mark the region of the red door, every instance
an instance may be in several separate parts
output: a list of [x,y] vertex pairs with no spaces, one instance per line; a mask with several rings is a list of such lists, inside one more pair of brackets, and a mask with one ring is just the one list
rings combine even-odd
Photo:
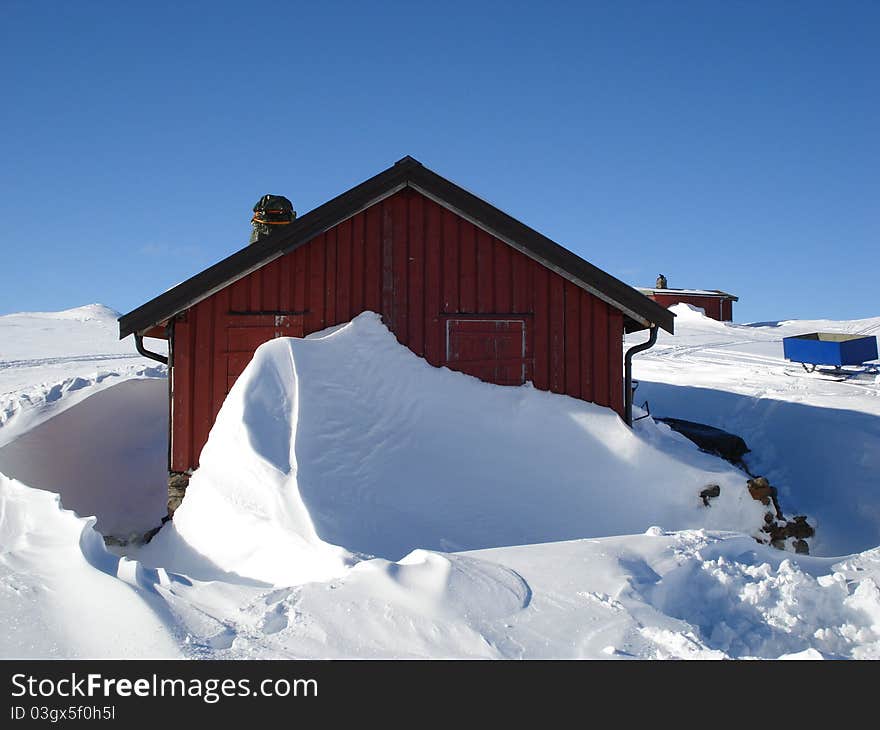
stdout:
[[529,350],[529,328],[525,319],[498,318],[447,319],[446,324],[446,356],[444,364],[450,368],[479,378],[484,381],[502,385],[521,385],[531,378],[531,358],[527,357]]
[[235,382],[252,358],[257,347],[265,342],[278,337],[302,337],[304,332],[303,315],[263,314],[242,314],[227,314],[224,330],[226,339],[225,346],[226,376],[227,380],[226,393],[230,390]]

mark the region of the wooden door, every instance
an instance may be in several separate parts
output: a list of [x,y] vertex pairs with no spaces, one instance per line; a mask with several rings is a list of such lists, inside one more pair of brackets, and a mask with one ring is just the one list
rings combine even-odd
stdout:
[[496,317],[460,319],[451,318],[446,321],[446,355],[444,364],[450,368],[479,378],[484,381],[502,385],[521,385],[531,378],[531,365],[528,357],[530,332],[525,319]]
[[252,358],[257,347],[272,339],[280,337],[302,337],[304,332],[303,314],[264,314],[235,313],[227,315],[224,328],[225,344],[226,385],[227,394]]

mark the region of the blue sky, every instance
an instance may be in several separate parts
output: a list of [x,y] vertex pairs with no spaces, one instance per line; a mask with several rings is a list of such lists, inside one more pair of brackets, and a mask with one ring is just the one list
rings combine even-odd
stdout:
[[301,214],[410,154],[632,285],[650,285],[661,271],[672,286],[726,289],[740,295],[736,321],[821,317],[852,318],[880,315],[877,285],[880,268],[880,2],[852,2],[353,3],[33,2],[0,1],[0,202],[1,313],[61,309],[98,301],[126,312],[248,243],[251,206],[265,192],[285,194]]

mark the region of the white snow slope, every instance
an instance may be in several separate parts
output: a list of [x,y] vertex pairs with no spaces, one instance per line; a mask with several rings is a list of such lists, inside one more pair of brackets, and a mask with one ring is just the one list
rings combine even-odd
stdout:
[[[807,557],[759,545],[751,536],[764,510],[745,493],[745,476],[647,418],[631,433],[610,410],[527,388],[500,388],[426,365],[397,342],[369,312],[345,326],[302,340],[279,340],[262,347],[222,409],[182,508],[151,543],[120,558],[106,551],[92,523],[62,509],[50,488],[85,515],[89,497],[108,525],[123,515],[125,502],[91,494],[81,472],[89,463],[71,451],[66,469],[36,468],[79,432],[78,415],[95,430],[105,413],[108,432],[124,410],[144,414],[121,422],[115,442],[92,453],[117,465],[116,491],[130,491],[133,506],[142,496],[120,454],[142,447],[142,462],[164,466],[164,445],[157,437],[157,401],[165,402],[143,361],[115,370],[114,381],[136,380],[108,390],[96,376],[71,394],[60,387],[58,400],[77,401],[60,417],[54,400],[36,398],[70,377],[63,369],[54,383],[40,364],[4,397],[16,404],[0,431],[0,472],[36,453],[17,480],[0,477],[0,642],[0,656],[381,657],[589,658],[880,657],[880,552],[861,530],[862,553],[838,558]],[[706,357],[720,330],[695,314],[678,318],[679,336],[638,361],[639,394],[679,382],[741,395],[757,387],[753,361],[725,351],[696,370],[687,357]],[[821,408],[846,400],[846,409],[875,418],[876,391],[785,376],[779,352],[761,379],[791,383],[773,394]],[[877,499],[876,489],[819,514],[820,535],[844,534]],[[765,441],[743,433],[753,450],[748,464],[791,470],[790,453],[764,450]],[[840,477],[854,494],[862,463],[877,457],[871,430],[859,456],[841,460]],[[667,415],[691,417],[689,392],[678,402],[670,389],[661,399]],[[783,499],[821,502],[810,481],[782,488]],[[721,484],[721,496],[706,509],[696,495],[707,483]],[[63,348],[63,323],[70,313],[59,313],[45,334]],[[39,336],[32,333],[34,349],[21,348],[17,363],[36,363]],[[97,352],[112,352],[93,326]],[[844,437],[859,422],[836,421]],[[0,354],[8,331],[0,317]],[[15,323],[37,315],[13,315]]]

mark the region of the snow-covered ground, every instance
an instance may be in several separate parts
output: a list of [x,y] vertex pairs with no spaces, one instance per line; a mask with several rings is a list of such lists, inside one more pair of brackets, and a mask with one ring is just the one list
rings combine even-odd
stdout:
[[[305,340],[277,340],[263,347],[228,397],[177,516],[147,545],[108,552],[97,530],[121,536],[146,530],[162,515],[167,397],[163,369],[115,339],[115,313],[96,305],[67,312],[0,316],[0,656],[328,657],[645,658],[804,657],[880,658],[880,486],[878,482],[880,386],[793,377],[781,356],[781,336],[816,330],[880,331],[880,320],[721,325],[679,306],[676,335],[636,358],[637,402],[649,399],[652,413],[708,422],[743,435],[752,449],[747,465],[778,486],[786,515],[806,512],[819,527],[808,557],[757,543],[764,508],[746,493],[746,475],[647,418],[631,433],[610,410],[529,388],[500,388],[427,365],[399,345],[372,313]],[[706,508],[698,494],[709,483],[722,489]]]

